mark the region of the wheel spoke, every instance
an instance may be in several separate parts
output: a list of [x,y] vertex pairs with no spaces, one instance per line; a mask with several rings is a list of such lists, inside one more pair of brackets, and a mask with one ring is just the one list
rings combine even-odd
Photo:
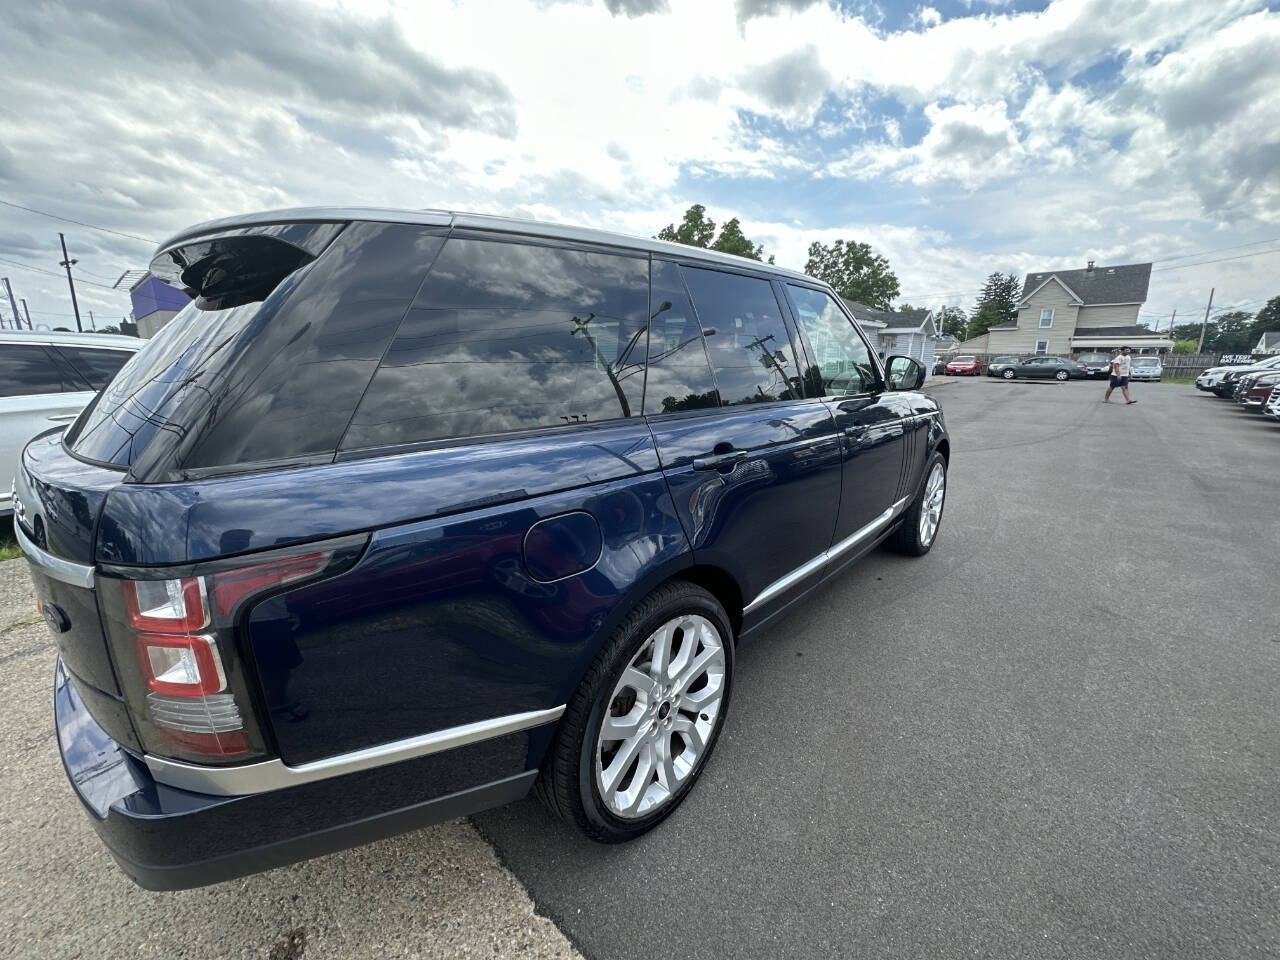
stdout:
[[614,791],[639,751],[648,744],[641,734],[638,733],[625,741],[614,756],[607,769],[602,772],[602,776],[604,792],[610,793]]
[[626,798],[622,812],[630,814],[637,811],[653,779],[656,765],[654,745],[650,742],[646,742],[640,753],[636,766],[636,770],[626,793]]
[[628,739],[640,732],[643,717],[643,713],[633,713],[618,717],[609,716],[605,719],[601,733],[601,742],[609,742]]
[[672,730],[681,734],[686,746],[695,758],[701,755],[704,747],[704,742],[695,722],[682,715],[672,722]]
[[720,700],[723,692],[723,683],[710,683],[696,691],[683,694],[681,700],[681,709],[697,713],[705,712]]
[[706,648],[679,674],[673,688],[673,694],[678,695],[688,688],[706,669],[708,664],[719,657],[721,651],[717,648]]
[[659,698],[661,694],[660,686],[654,678],[634,667],[628,667],[624,672],[618,688],[628,687],[646,695],[651,701]]
[[668,732],[662,742],[659,776],[665,788],[670,792],[675,792],[678,778],[674,760],[672,738],[672,734]]
[[664,683],[668,675],[671,656],[671,646],[675,625],[674,623],[664,624],[652,637],[652,646],[653,650],[650,671],[651,676],[660,683]]

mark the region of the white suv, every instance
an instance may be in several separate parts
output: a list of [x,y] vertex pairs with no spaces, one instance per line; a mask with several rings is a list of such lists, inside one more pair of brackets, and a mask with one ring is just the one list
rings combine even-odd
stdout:
[[70,423],[146,341],[138,338],[117,335],[0,330],[0,517],[12,513],[12,487],[22,449],[31,438],[51,428]]

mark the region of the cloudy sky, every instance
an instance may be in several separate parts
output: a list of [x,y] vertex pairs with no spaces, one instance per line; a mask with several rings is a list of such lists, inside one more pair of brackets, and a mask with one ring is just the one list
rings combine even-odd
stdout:
[[802,268],[808,243],[840,237],[868,242],[888,257],[911,304],[969,306],[987,273],[1156,260],[1144,321],[1193,320],[1216,285],[1215,307],[1255,308],[1280,291],[1280,3],[1257,0],[936,0],[931,6],[850,0],[538,0],[530,2],[303,2],[299,0],[224,0],[207,4],[117,0],[100,6],[28,3],[9,8],[0,41],[0,200],[108,228],[141,241],[0,205],[0,267],[41,323],[68,323],[71,303],[58,272],[57,231],[63,230],[77,259],[82,308],[118,321],[129,298],[108,286],[123,270],[145,266],[155,241],[190,223],[228,214],[310,204],[368,204],[509,213],[651,235],[698,201],[719,221],[733,216],[783,264]]

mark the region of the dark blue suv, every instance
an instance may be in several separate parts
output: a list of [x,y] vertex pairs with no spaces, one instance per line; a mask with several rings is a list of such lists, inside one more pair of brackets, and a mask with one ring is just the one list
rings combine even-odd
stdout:
[[41,611],[56,637],[55,718],[64,767],[103,841],[126,872],[145,888],[183,888],[239,876],[515,800],[535,787],[554,812],[597,841],[621,842],[656,826],[692,787],[722,731],[733,686],[735,645],[882,541],[911,556],[928,552],[940,527],[950,447],[938,403],[918,391],[924,371],[909,357],[880,362],[833,291],[802,274],[705,250],[552,225],[442,212],[325,209],[271,213],[206,223],[163,243],[150,269],[194,298],[64,432],[45,433],[26,448],[15,490],[17,537],[30,562]]

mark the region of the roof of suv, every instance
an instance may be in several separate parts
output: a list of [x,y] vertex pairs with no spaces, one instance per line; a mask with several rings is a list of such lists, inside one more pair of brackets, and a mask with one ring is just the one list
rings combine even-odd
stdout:
[[525,219],[431,209],[418,210],[385,208],[334,207],[310,207],[267,211],[207,221],[178,232],[164,241],[158,250],[201,235],[252,226],[285,222],[328,221],[367,221],[448,226],[611,245],[741,267],[814,283],[821,283],[801,272],[751,259],[671,242],[582,227]]
[[5,330],[0,330],[0,343],[24,343],[57,344],[72,346],[113,347],[118,349],[137,350],[146,344],[146,339],[117,334],[50,331]]

